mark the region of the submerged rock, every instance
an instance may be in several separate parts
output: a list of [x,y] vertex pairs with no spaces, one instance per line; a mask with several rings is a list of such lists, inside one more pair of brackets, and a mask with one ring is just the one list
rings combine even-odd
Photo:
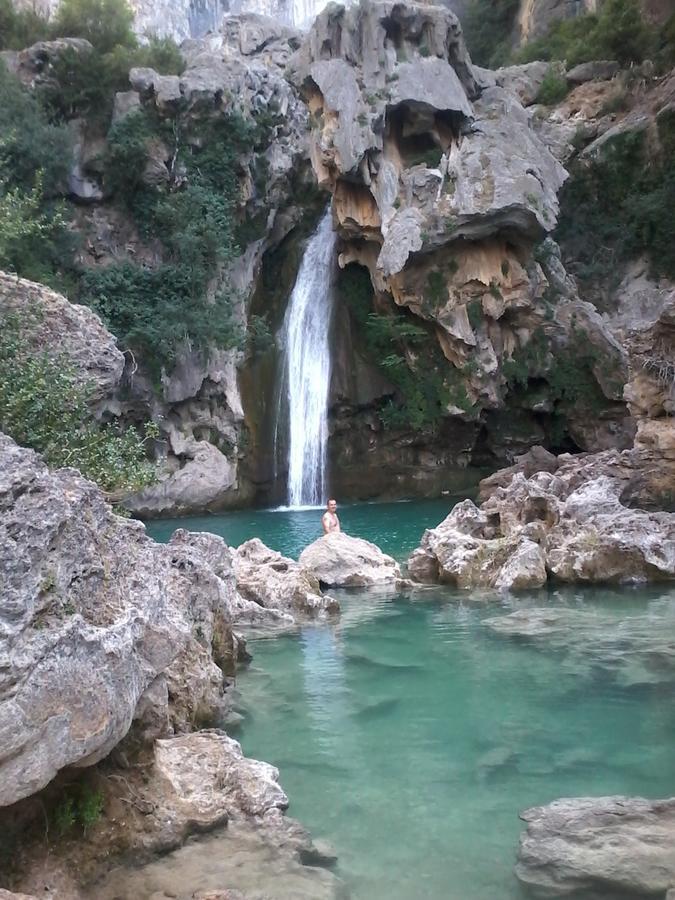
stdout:
[[375,545],[363,539],[352,537],[343,533],[331,533],[320,538],[303,550],[299,558],[300,565],[312,572],[321,584],[329,586],[349,586],[394,585],[402,580],[400,568],[393,558],[385,554]]
[[642,798],[612,797],[558,799],[549,805],[526,809],[520,816],[528,825],[521,837],[515,873],[539,897],[556,897],[593,892],[634,897],[663,896],[675,880],[675,798],[651,801]]
[[483,624],[496,634],[530,642],[548,654],[554,653],[561,658],[564,669],[578,677],[594,679],[599,671],[623,687],[669,684],[675,683],[675,636],[672,625],[675,605],[666,601],[662,612],[660,604],[652,605],[648,612],[619,619],[609,614],[577,608],[531,608],[518,610],[508,615],[485,619]]

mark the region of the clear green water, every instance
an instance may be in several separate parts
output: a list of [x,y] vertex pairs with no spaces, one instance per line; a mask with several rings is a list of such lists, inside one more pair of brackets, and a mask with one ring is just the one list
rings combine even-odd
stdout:
[[[674,655],[662,650],[675,643],[675,591],[671,589],[611,589],[546,591],[519,598],[478,598],[445,587],[388,599],[366,592],[340,595],[344,611],[340,623],[302,627],[297,634],[251,641],[254,663],[238,677],[241,709],[246,715],[238,736],[247,754],[276,764],[291,802],[290,812],[316,836],[328,839],[339,853],[338,870],[358,900],[513,900],[522,896],[512,873],[523,808],[565,796],[624,793],[656,797],[675,794]],[[439,522],[448,504],[421,503],[362,506],[342,510],[345,529],[371,539],[400,557],[417,543],[423,527]],[[294,556],[315,526],[314,514],[257,513],[201,520],[234,542],[256,535]],[[573,626],[536,644],[492,633],[483,620],[531,605],[571,609]]]

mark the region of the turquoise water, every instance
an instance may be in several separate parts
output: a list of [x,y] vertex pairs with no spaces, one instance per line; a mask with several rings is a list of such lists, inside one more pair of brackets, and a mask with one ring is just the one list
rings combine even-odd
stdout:
[[[167,541],[176,527],[196,531],[209,531],[222,537],[234,547],[253,537],[257,537],[270,547],[296,559],[303,548],[322,534],[321,523],[322,509],[282,510],[242,510],[220,515],[210,515],[158,520],[147,523],[148,533],[159,541]],[[398,557],[404,557],[417,546],[425,528],[435,526],[446,516],[459,496],[450,496],[444,499],[411,502],[405,501],[386,503],[356,504],[340,506],[338,512],[343,530],[353,535],[374,541],[386,552]]]
[[[340,594],[344,613],[338,623],[302,627],[296,634],[250,641],[254,663],[236,679],[244,720],[238,734],[246,754],[275,764],[291,801],[290,812],[316,836],[330,840],[339,855],[337,873],[347,882],[355,900],[510,900],[524,896],[512,873],[520,826],[518,811],[559,797],[622,793],[657,797],[675,794],[675,712],[672,701],[675,672],[675,590],[659,588],[541,591],[516,599],[431,588],[389,598],[367,592]],[[401,556],[417,543],[423,527],[435,524],[447,510],[445,504],[412,503],[354,507],[343,510],[344,525]],[[205,519],[233,542],[258,534],[272,545],[296,556],[300,534],[315,528],[315,514],[255,513]],[[485,620],[542,605],[567,611],[558,631],[535,642],[495,633]]]

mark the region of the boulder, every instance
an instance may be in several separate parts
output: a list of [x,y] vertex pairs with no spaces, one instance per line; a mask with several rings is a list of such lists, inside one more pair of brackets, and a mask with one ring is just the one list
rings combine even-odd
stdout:
[[214,569],[198,542],[176,540],[163,546],[150,539],[141,523],[115,515],[97,487],[71,468],[50,472],[37,454],[1,435],[0,440],[0,577],[3,585],[0,616],[0,805],[8,805],[41,789],[65,766],[89,766],[106,756],[128,732],[135,716],[150,735],[189,728],[194,721],[215,715],[224,709],[224,671],[232,671],[240,649],[230,624],[249,607],[258,618],[261,607],[239,598],[226,545],[220,539],[223,564]]
[[615,76],[619,71],[621,67],[617,61],[597,60],[576,65],[565,74],[566,81],[572,85],[578,85],[586,82],[595,80],[604,81],[609,80]]
[[299,564],[313,574],[322,585],[340,587],[387,585],[395,585],[402,581],[400,567],[393,558],[385,554],[375,545],[363,539],[352,537],[343,533],[331,533],[320,538],[303,550],[299,558]]
[[469,499],[455,505],[452,512],[436,528],[425,531],[419,548],[408,559],[408,572],[417,581],[449,583],[461,588],[470,587],[494,588],[500,590],[515,590],[540,587],[547,581],[545,558],[540,546],[526,537],[499,537],[488,519]]
[[504,88],[517,96],[524,107],[529,106],[536,102],[537,96],[545,78],[551,69],[553,64],[545,61],[535,61],[530,63],[499,68],[494,73],[494,78],[497,85]]
[[188,827],[203,830],[222,824],[234,815],[261,817],[273,809],[287,809],[288,799],[278,783],[279,771],[271,765],[244,757],[239,743],[220,731],[210,730],[158,740],[154,747],[154,766],[153,777],[166,782],[166,789],[156,792],[162,799],[163,804],[171,809],[172,818],[183,822],[183,830],[187,833]]
[[[631,464],[639,468],[640,456],[636,451],[610,451],[578,456],[562,455],[554,461],[540,452],[524,458],[517,465],[490,477],[482,493],[487,498],[479,509],[469,499],[459,503],[439,526],[424,533],[420,546],[407,561],[411,577],[421,581],[447,581],[462,587],[480,586],[512,589],[543,586],[548,576],[563,581],[581,583],[629,583],[675,579],[675,513],[653,512],[626,507],[621,499],[631,479]],[[526,476],[529,465],[541,470]]]
[[265,546],[259,539],[251,539],[232,551],[232,561],[239,593],[246,599],[267,609],[314,616],[339,612],[339,602],[323,594],[315,574],[298,563]]
[[36,352],[48,351],[62,354],[73,367],[77,378],[91,388],[93,401],[98,402],[111,395],[120,383],[124,367],[124,357],[117,347],[114,336],[105,328],[100,318],[88,307],[72,304],[63,296],[42,285],[0,271],[0,320],[14,316],[20,321],[23,337]]
[[520,816],[528,825],[521,837],[515,871],[518,879],[539,895],[561,897],[579,893],[599,893],[634,897],[663,896],[675,882],[675,798],[663,800],[613,796],[609,797],[559,799],[547,805],[526,809]]

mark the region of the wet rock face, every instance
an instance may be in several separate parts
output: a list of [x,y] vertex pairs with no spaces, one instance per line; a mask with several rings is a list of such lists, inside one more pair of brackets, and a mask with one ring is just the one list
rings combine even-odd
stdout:
[[675,879],[675,799],[654,800],[616,796],[612,797],[562,799],[541,807],[535,807],[520,813],[528,827],[521,837],[516,868],[516,876],[538,896],[562,896],[614,892],[633,897],[664,896]]
[[528,460],[489,479],[482,495],[488,497],[479,509],[469,500],[459,503],[438,527],[425,532],[420,546],[407,562],[412,577],[422,581],[449,581],[465,587],[482,586],[511,589],[542,586],[549,576],[562,581],[582,583],[664,581],[675,578],[675,514],[663,512],[652,513],[625,507],[620,499],[631,464],[640,470],[640,451],[609,452],[583,457],[560,456],[555,466],[548,456],[540,460],[547,469],[527,476]]
[[305,548],[299,558],[300,565],[312,572],[319,582],[327,586],[343,587],[381,585],[395,585],[402,582],[400,568],[393,558],[385,554],[375,545],[362,539],[352,537],[343,533],[333,533],[324,536]]

